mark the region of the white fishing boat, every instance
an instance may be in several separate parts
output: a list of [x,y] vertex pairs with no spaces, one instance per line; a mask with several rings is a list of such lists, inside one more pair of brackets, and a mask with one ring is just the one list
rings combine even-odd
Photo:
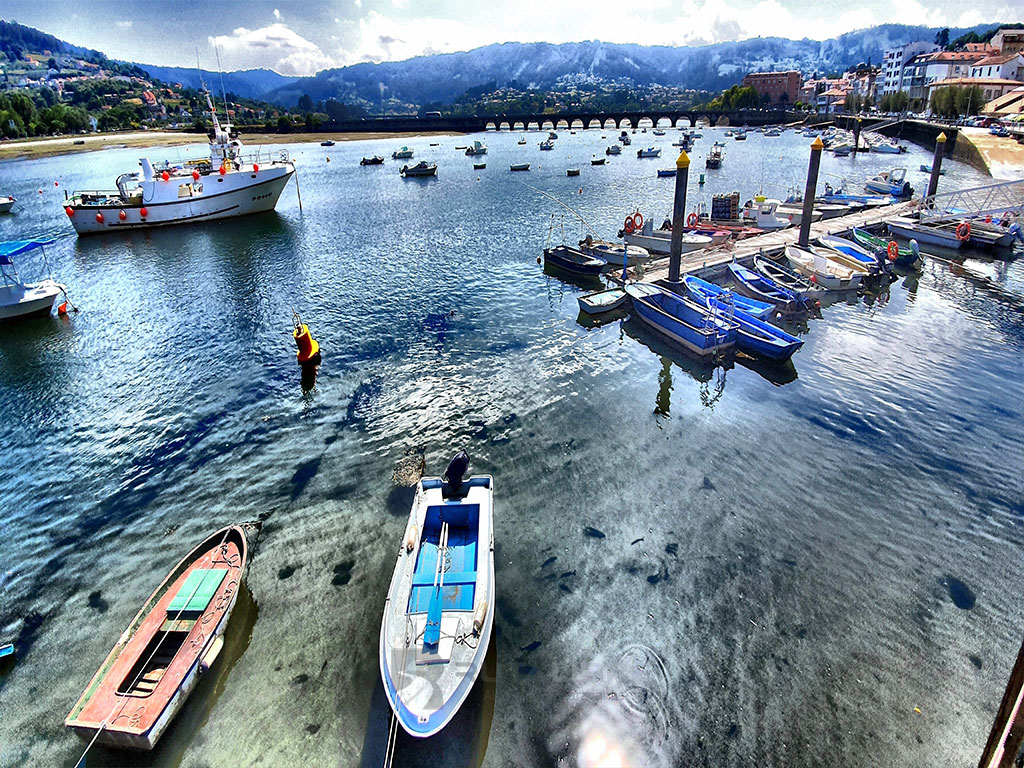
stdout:
[[49,314],[58,295],[65,292],[65,286],[50,279],[32,283],[23,282],[15,269],[13,258],[33,251],[53,242],[53,240],[34,239],[29,240],[0,243],[0,321],[8,321]]
[[776,199],[756,199],[751,206],[743,208],[741,216],[746,221],[762,230],[776,230],[792,226],[792,222],[788,218],[784,218],[777,215],[777,211],[781,203]]
[[527,144],[527,140],[525,136],[523,136],[518,140],[517,144],[520,145],[525,145]]
[[242,142],[231,134],[231,123],[220,124],[208,93],[207,100],[213,122],[209,158],[173,165],[167,162],[154,164],[147,158],[140,158],[141,172],[123,173],[116,180],[116,191],[78,191],[65,201],[65,211],[78,234],[136,229],[226,218],[273,210],[295,167],[283,149],[273,157],[259,153],[244,155]]
[[787,245],[785,251],[787,258],[794,269],[808,278],[814,283],[826,290],[839,291],[857,289],[865,272],[854,270],[827,257],[823,254],[809,248],[801,248],[795,245]]
[[[392,159],[412,159],[415,151],[404,145],[399,149],[394,151],[392,154]],[[464,150],[467,147],[463,147]]]
[[647,249],[633,245],[623,245],[593,238],[590,234],[579,242],[579,249],[588,255],[597,257],[606,260],[610,269],[623,266],[624,260],[627,266],[633,266],[651,259],[651,254]]
[[[623,236],[627,245],[641,247],[653,255],[669,255],[671,247],[671,231],[663,229],[655,230],[651,221],[644,222],[640,230],[629,233],[624,231]],[[681,252],[683,254],[709,247],[714,243],[712,237],[684,232],[682,235]]]
[[487,146],[478,140],[474,140],[472,144],[466,148],[465,153],[468,156],[483,155],[487,153]]
[[16,200],[13,196],[7,195],[5,196],[0,196],[0,214],[10,212],[14,205]]
[[380,632],[379,661],[384,690],[397,720],[406,732],[419,739],[435,735],[452,719],[469,694],[483,666],[493,628],[494,602],[493,480],[489,475],[463,478],[470,459],[462,451],[450,463],[444,478],[423,478],[418,485],[388,593]]
[[637,158],[656,158],[661,156],[661,148],[649,147],[648,148],[637,150]]
[[666,133],[664,129],[659,128],[655,128],[652,132],[654,136],[662,136],[666,135]]
[[419,177],[436,176],[437,170],[437,164],[421,161],[413,166],[404,165],[400,170],[400,175],[404,177]]

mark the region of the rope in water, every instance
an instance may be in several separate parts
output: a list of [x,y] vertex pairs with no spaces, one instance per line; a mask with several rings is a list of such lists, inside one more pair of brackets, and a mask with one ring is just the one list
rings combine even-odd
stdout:
[[[109,718],[134,688],[167,637],[167,633],[165,633],[130,684],[117,700],[106,717],[102,720],[93,737],[87,745],[80,758],[74,763],[75,768],[84,768],[84,762],[85,758],[108,723]],[[178,621],[181,615],[202,584],[201,579],[194,588],[188,599],[184,601],[183,607],[175,615],[174,621]],[[225,531],[221,540],[215,549],[219,549],[223,546],[232,528],[230,525]]]

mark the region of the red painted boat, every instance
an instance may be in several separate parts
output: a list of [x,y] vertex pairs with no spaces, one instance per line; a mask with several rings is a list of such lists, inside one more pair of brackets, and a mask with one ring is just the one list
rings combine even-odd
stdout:
[[213,664],[223,644],[223,636],[248,565],[250,540],[258,533],[260,523],[243,523],[225,527],[207,538],[180,561],[159,586],[126,629],[64,722],[87,741],[122,747],[151,750],[197,683],[198,676]]

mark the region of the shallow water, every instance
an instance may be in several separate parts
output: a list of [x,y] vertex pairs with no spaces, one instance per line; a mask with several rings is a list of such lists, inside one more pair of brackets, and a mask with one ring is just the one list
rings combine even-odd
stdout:
[[[452,148],[466,137],[408,139],[418,156],[441,163],[437,179],[402,180],[395,162],[361,169],[360,156],[390,153],[401,141],[297,146],[303,210],[290,183],[275,213],[241,220],[119,236],[69,237],[47,250],[48,264],[83,312],[0,330],[0,500],[0,641],[18,644],[18,663],[0,682],[0,765],[72,765],[84,747],[61,722],[131,617],[174,562],[208,532],[235,519],[267,518],[247,579],[253,603],[242,602],[217,679],[199,688],[153,755],[91,752],[88,765],[380,765],[389,725],[376,659],[380,614],[411,497],[391,484],[392,469],[408,448],[422,447],[435,475],[459,446],[470,450],[473,471],[495,475],[496,631],[484,680],[452,725],[428,744],[399,737],[395,765],[593,765],[625,753],[631,765],[975,765],[1021,639],[1022,377],[1024,269],[1018,263],[968,262],[990,284],[934,260],[874,300],[836,303],[810,324],[790,372],[703,368],[627,321],[589,328],[576,323],[579,288],[545,275],[537,262],[552,222],[556,240],[580,229],[533,186],[565,201],[608,237],[636,206],[657,221],[669,211],[673,180],[654,177],[674,156],[670,140],[638,133],[624,155],[599,168],[588,163],[618,132],[562,133],[553,152],[516,144],[517,134],[489,135],[486,171]],[[0,188],[21,199],[16,215],[0,217],[0,240],[70,230],[59,203],[65,189],[105,187],[136,163],[137,149],[0,163]],[[744,143],[729,142],[722,171],[708,171],[703,195],[739,189],[742,199],[802,186],[810,139],[753,135]],[[303,391],[290,334],[293,308],[308,322],[325,355],[315,389]],[[821,178],[860,180],[892,165],[891,156],[826,157]],[[942,189],[986,182],[970,167],[947,160]],[[715,131],[706,130],[695,151],[690,201]],[[663,160],[637,160],[635,150],[652,143],[666,148]],[[914,146],[899,162],[915,170],[930,154]],[[45,273],[46,263],[32,258],[18,266],[28,276]],[[191,150],[153,150],[152,159],[195,157]],[[529,174],[509,174],[509,162],[533,162]]]

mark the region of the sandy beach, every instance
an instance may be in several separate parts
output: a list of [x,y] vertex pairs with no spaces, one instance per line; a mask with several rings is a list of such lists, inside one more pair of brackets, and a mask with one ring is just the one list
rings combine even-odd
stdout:
[[[132,131],[26,139],[0,142],[0,160],[45,157],[111,148],[136,147],[166,147],[208,143],[205,134],[164,131]],[[241,132],[241,140],[248,145],[319,142],[330,140],[337,142],[397,138],[411,138],[412,134],[389,132],[368,132],[348,133],[300,132],[284,134],[249,133]],[[427,136],[458,135],[453,132],[425,132],[414,135]]]

